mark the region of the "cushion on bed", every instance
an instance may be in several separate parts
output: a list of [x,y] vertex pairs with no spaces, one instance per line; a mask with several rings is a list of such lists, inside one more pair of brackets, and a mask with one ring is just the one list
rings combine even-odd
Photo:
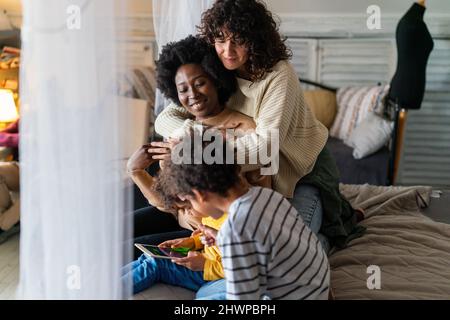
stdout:
[[353,148],[353,157],[356,159],[361,159],[377,151],[388,142],[391,137],[394,123],[383,118],[373,112],[369,112],[367,116],[352,132],[348,140],[343,142]]
[[319,121],[323,124],[329,129],[330,129],[334,121],[337,110],[336,94],[328,90],[323,90],[320,89],[316,90],[304,90],[304,97],[307,104],[314,114]]
[[381,115],[383,111],[383,100],[387,93],[389,88],[388,84],[383,86],[361,87],[343,87],[339,89],[336,94],[337,104],[337,112],[336,117],[330,129],[330,136],[346,141],[348,140],[354,128],[364,120],[371,111]]

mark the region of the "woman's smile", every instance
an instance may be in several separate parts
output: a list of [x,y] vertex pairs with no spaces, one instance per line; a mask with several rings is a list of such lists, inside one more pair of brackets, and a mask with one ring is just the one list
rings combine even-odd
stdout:
[[205,107],[207,100],[206,98],[201,100],[195,101],[190,103],[190,108],[194,109],[195,111],[199,111],[203,109]]

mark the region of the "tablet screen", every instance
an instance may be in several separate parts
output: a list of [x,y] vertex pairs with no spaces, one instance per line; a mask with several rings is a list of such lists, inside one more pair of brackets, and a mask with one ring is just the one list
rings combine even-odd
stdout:
[[174,251],[170,248],[161,248],[156,246],[150,245],[141,245],[147,250],[154,255],[159,256],[175,258],[181,258],[186,257],[186,255],[180,252]]

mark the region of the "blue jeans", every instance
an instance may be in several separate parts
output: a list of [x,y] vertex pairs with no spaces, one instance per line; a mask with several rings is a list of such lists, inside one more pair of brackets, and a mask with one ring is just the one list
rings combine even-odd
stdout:
[[219,279],[221,280],[212,281],[207,283],[201,287],[198,291],[196,295],[196,300],[226,300],[226,284],[225,279]]
[[310,228],[318,238],[321,243],[322,247],[327,254],[330,250],[329,240],[323,234],[319,233],[322,223],[323,212],[322,203],[320,195],[319,189],[314,186],[307,184],[297,184],[295,189],[293,198],[289,200],[294,208],[298,211],[299,215],[302,217],[304,224]]
[[208,282],[203,279],[203,271],[193,271],[185,267],[176,264],[167,259],[163,259],[148,257],[143,254],[136,260],[127,265],[122,268],[122,281],[125,286],[132,278],[133,286],[133,293],[136,294],[146,289],[159,282],[182,287],[193,291],[197,291]]

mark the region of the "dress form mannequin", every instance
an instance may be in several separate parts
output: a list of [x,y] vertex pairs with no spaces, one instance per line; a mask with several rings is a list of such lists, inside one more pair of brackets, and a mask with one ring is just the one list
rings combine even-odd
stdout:
[[412,6],[400,20],[397,26],[396,35],[398,59],[397,68],[391,83],[389,98],[394,102],[398,103],[400,108],[413,109],[419,109],[422,102],[425,89],[426,67],[429,55],[433,48],[433,40],[423,20],[423,16],[426,9],[424,0],[416,2]]
[[426,77],[426,67],[429,55],[433,48],[434,44],[431,36],[423,20],[423,16],[425,11],[425,0],[420,0],[415,3],[400,20],[397,26],[396,35],[398,59],[397,69],[391,82],[391,86],[387,99],[388,103],[395,106],[396,120],[396,125],[394,129],[393,144],[392,148],[395,155],[391,156],[391,168],[390,181],[393,185],[397,175],[401,154],[402,145],[407,115],[406,109],[419,109],[422,102],[425,89]]

